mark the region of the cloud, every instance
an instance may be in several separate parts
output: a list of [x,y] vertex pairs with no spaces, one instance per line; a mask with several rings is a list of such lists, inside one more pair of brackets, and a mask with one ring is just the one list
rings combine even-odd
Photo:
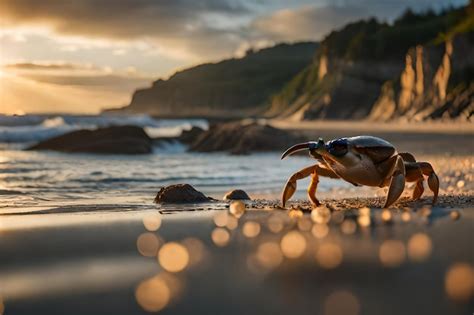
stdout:
[[8,70],[29,70],[34,71],[41,70],[46,71],[69,70],[67,71],[76,70],[97,70],[100,68],[94,65],[86,64],[88,65],[69,63],[64,63],[60,62],[54,63],[47,63],[25,62],[16,63],[8,64],[2,66]]
[[34,81],[56,85],[77,86],[100,86],[104,88],[128,88],[147,85],[154,79],[139,72],[133,67],[127,67],[123,69],[112,69],[108,67],[101,67],[91,64],[67,63],[63,62],[26,62],[22,63],[17,63],[7,64],[2,67],[4,72],[9,73],[18,77],[26,78]]
[[[115,43],[110,46],[118,57],[135,58],[130,52],[135,46],[144,45],[151,51],[158,51],[161,56],[182,61],[183,65],[224,58],[230,56],[244,46],[264,42],[273,43],[279,41],[317,40],[322,38],[332,30],[349,22],[375,15],[384,19],[392,19],[407,7],[413,7],[418,10],[434,6],[438,8],[448,4],[464,4],[467,0],[409,0],[391,1],[369,0],[339,0],[335,6],[332,0],[298,0],[292,1],[276,0],[272,1],[254,0],[84,0],[77,1],[39,0],[0,0],[0,18],[4,29],[30,28],[45,29],[56,36],[72,37],[80,42]],[[73,43],[62,46],[64,53],[76,52],[85,46],[78,43]]]
[[332,5],[322,7],[306,6],[292,10],[285,9],[277,11],[271,15],[259,18],[254,21],[251,27],[259,36],[270,38],[275,41],[319,40],[329,33],[330,31],[347,23],[367,16],[367,11],[362,8],[354,6],[337,7]]
[[324,36],[328,34],[333,30],[343,27],[347,23],[371,17],[376,17],[380,20],[391,21],[400,15],[409,7],[417,11],[427,10],[428,8],[440,9],[449,5],[462,5],[466,3],[466,0],[456,0],[452,1],[440,0],[407,0],[391,1],[369,0],[347,0],[339,1],[337,6],[325,1],[318,4],[308,4],[295,8],[278,10],[268,15],[259,17],[254,20],[249,28],[249,32],[253,33],[255,37],[269,39],[276,41],[321,40]]
[[146,41],[157,47],[164,47],[176,52],[188,55],[206,54],[215,52],[219,54],[237,45],[236,30],[228,27],[217,27],[213,25],[213,16],[224,17],[228,20],[237,19],[249,13],[243,1],[235,0],[121,0],[83,0],[79,1],[33,0],[0,0],[0,13],[3,27],[36,26],[43,26],[60,35],[85,37],[91,39],[105,39],[113,41]]

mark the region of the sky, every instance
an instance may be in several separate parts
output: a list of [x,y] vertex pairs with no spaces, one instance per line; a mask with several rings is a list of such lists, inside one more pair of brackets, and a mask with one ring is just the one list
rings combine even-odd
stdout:
[[154,79],[167,77],[176,71],[200,63],[241,56],[249,47],[260,48],[283,42],[320,40],[331,31],[349,22],[372,16],[389,22],[398,16],[408,7],[414,10],[439,9],[450,5],[457,6],[465,4],[466,0],[226,0],[7,0],[0,0],[0,113],[17,114],[39,112],[97,113],[104,108],[126,106],[135,88],[149,87]]

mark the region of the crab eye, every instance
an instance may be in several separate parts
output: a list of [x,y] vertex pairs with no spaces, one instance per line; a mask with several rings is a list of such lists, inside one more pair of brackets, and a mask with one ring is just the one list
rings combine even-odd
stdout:
[[328,145],[328,152],[333,155],[336,156],[341,156],[345,155],[348,151],[348,147],[347,140],[345,139],[338,139],[331,141]]

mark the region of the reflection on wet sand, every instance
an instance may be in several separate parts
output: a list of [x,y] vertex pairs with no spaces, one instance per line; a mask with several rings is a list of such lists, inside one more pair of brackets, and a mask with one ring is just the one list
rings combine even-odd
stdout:
[[[218,309],[211,305],[222,303],[212,298],[233,294],[241,299],[243,310],[249,310],[259,303],[273,303],[283,310],[271,313],[289,313],[285,306],[300,311],[308,308],[300,301],[315,300],[320,314],[374,314],[379,285],[394,285],[394,293],[414,289],[404,286],[417,286],[416,282],[429,273],[434,288],[418,287],[440,296],[435,303],[442,303],[443,311],[453,306],[465,310],[474,298],[474,270],[466,248],[466,229],[473,220],[471,210],[438,208],[424,205],[387,210],[371,207],[335,209],[333,204],[313,209],[305,203],[294,203],[292,209],[284,210],[271,202],[252,201],[217,205],[213,211],[171,211],[165,207],[146,211],[71,213],[62,213],[35,215],[2,216],[2,220],[13,225],[3,229],[0,241],[4,256],[0,276],[2,308],[17,310],[31,302],[44,300],[47,305],[76,296],[99,296],[105,292],[122,292],[109,304],[126,305],[129,309],[116,309],[111,313],[122,314],[142,312],[187,313],[189,305],[202,302],[204,312],[215,313]],[[273,302],[274,297],[286,294],[292,297]],[[460,250],[451,245],[456,239],[464,245]],[[258,296],[248,291],[255,286]],[[459,226],[464,228],[464,234],[458,234]],[[241,309],[237,308],[230,314],[237,314]]]
[[129,282],[146,275],[157,270],[156,266],[149,262],[145,261],[134,255],[134,256],[103,258],[99,258],[77,259],[73,261],[60,262],[56,264],[50,264],[43,266],[36,266],[20,268],[14,268],[0,272],[0,277],[1,291],[6,303],[10,300],[57,296],[66,295],[76,292],[99,292],[108,289],[127,286]]
[[[433,242],[429,234],[420,231],[404,237],[391,236],[391,230],[406,225],[419,226],[415,230],[425,227],[435,218],[444,217],[428,206],[424,206],[417,210],[406,208],[401,210],[375,209],[365,207],[351,211],[331,210],[325,206],[317,207],[307,213],[297,207],[282,211],[268,204],[261,206],[256,210],[252,204],[235,201],[230,204],[227,211],[219,210],[211,217],[214,227],[208,237],[215,249],[207,249],[204,240],[194,237],[162,243],[160,235],[147,232],[139,235],[137,242],[138,251],[144,256],[157,256],[158,264],[164,271],[139,283],[135,293],[137,302],[144,310],[155,312],[166,308],[171,300],[179,302],[179,297],[170,288],[170,278],[182,289],[186,286],[186,277],[193,273],[193,267],[197,266],[205,260],[214,264],[219,264],[210,253],[221,250],[230,245],[243,246],[247,270],[251,273],[265,275],[269,273],[280,274],[292,266],[305,263],[322,272],[329,272],[345,264],[379,264],[381,268],[400,268],[410,260],[415,263],[423,263],[429,261],[433,250]],[[473,296],[474,280],[474,272],[472,267],[464,262],[453,265],[447,272],[445,279],[445,294],[454,301],[466,301]],[[324,299],[324,314],[360,314],[364,303],[371,301],[361,300],[350,290],[342,288],[331,293]],[[377,231],[383,231],[382,237],[366,238]],[[150,232],[148,219],[144,219],[144,227]],[[160,222],[154,231],[158,231],[161,221],[155,218],[153,222]]]

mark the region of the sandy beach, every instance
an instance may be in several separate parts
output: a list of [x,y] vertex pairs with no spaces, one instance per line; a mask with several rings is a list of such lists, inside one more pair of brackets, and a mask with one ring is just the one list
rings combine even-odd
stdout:
[[[420,201],[413,202],[408,199],[412,189],[408,185],[403,198],[388,210],[380,209],[387,191],[363,187],[335,188],[318,195],[326,206],[312,210],[306,199],[292,200],[288,209],[280,209],[277,195],[241,204],[215,203],[191,205],[154,205],[152,195],[149,202],[141,205],[103,204],[74,204],[58,206],[11,207],[3,208],[0,218],[0,292],[4,314],[137,314],[158,311],[163,314],[421,314],[469,314],[473,309],[474,160],[472,156],[472,129],[443,134],[433,129],[425,132],[391,131],[371,131],[388,138],[399,148],[414,153],[417,159],[431,161],[441,180],[440,198],[436,206],[431,207],[431,195],[428,190]],[[308,137],[338,135],[333,129],[304,129]]]

